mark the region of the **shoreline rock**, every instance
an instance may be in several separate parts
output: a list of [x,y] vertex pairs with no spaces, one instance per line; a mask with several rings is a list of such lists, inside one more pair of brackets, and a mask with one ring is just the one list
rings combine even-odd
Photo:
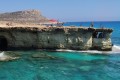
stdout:
[[36,53],[38,54],[34,54],[30,57],[34,58],[47,59],[56,59],[56,57],[43,53]]
[[[7,26],[4,26],[0,25],[0,50],[23,49],[30,49],[28,50],[35,49],[48,49],[53,50],[58,49],[62,49],[81,50],[96,50],[107,51],[111,51],[113,45],[111,39],[111,34],[113,31],[114,30],[101,27],[103,28],[94,28],[94,26],[86,28],[87,27],[79,27],[67,26],[69,27],[62,26],[58,26],[58,25],[54,27],[52,26],[48,26],[44,24],[42,24],[40,25],[41,22],[46,22],[46,20],[49,21],[49,20],[42,16],[40,12],[36,10],[30,10],[26,11],[21,11],[9,13],[6,13],[0,14],[0,21],[11,21],[10,23],[6,23]],[[19,24],[18,26],[17,24],[18,22]],[[25,25],[28,24],[30,25]],[[100,35],[101,33],[101,37]],[[17,20],[17,23],[16,22]],[[24,22],[21,22],[22,21]],[[20,25],[21,24],[23,25]]]

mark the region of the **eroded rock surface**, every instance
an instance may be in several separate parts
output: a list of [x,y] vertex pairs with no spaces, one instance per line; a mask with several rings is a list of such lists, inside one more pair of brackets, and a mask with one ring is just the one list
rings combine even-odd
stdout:
[[[81,50],[88,50],[92,48],[93,46],[98,46],[98,48],[96,48],[94,47],[94,49],[106,49],[110,50],[112,47],[112,43],[110,37],[112,30],[110,29],[104,29],[105,34],[110,36],[103,39],[97,38],[95,41],[92,36],[93,32],[97,30],[102,31],[101,29],[87,28],[80,28],[62,27],[46,27],[42,28],[36,27],[12,27],[10,28],[0,28],[0,38],[1,42],[0,43],[5,43],[0,46],[2,46],[6,45],[6,49],[53,49],[51,50],[60,49],[64,49]],[[99,42],[94,42],[97,40]],[[104,44],[103,42],[104,39]],[[4,38],[4,42],[3,40]]]
[[43,53],[36,53],[38,54],[34,54],[33,53],[32,58],[36,58],[45,59],[56,59],[56,57]]
[[43,16],[42,15],[39,10],[26,10],[24,11],[11,12],[5,13],[1,13],[0,16],[0,21],[8,21],[22,23],[36,23],[45,22],[49,20],[45,17]]
[[[111,50],[112,48],[112,43],[110,37],[113,30],[111,29],[101,28],[97,29],[92,27],[87,28],[80,26],[82,27],[78,27],[68,26],[69,27],[59,26],[54,27],[52,26],[47,26],[40,24],[39,26],[37,25],[32,25],[35,24],[39,24],[40,22],[44,22],[48,21],[48,19],[42,16],[40,12],[37,10],[27,10],[25,11],[21,11],[8,13],[4,13],[0,14],[0,21],[8,21],[10,22],[5,24],[8,26],[3,25],[0,25],[0,46],[4,46],[2,47],[0,47],[0,49],[38,49],[63,49],[82,50],[88,50],[92,49],[97,50]],[[94,36],[99,36],[94,33],[102,33],[106,36],[103,38],[98,38]],[[24,23],[26,23],[24,24],[22,25],[19,24]],[[29,24],[30,22],[30,25],[24,25],[27,24]],[[18,21],[19,25],[15,23],[17,23]],[[2,24],[2,22],[0,22],[0,24]]]

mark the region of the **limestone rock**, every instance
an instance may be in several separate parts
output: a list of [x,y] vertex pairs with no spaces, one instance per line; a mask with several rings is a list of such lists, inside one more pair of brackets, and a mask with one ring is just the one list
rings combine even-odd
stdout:
[[26,10],[24,11],[11,12],[5,13],[1,13],[0,16],[0,21],[8,21],[22,23],[38,23],[47,21],[49,20],[45,17],[41,15],[40,11],[36,10]]
[[44,53],[36,53],[38,54],[34,54],[33,53],[32,58],[42,58],[40,59],[45,58],[50,59],[54,59],[56,58],[52,56]]

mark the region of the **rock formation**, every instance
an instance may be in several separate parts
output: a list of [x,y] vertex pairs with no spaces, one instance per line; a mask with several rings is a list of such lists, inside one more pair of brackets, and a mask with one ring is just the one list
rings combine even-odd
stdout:
[[8,21],[20,23],[34,23],[39,24],[41,22],[46,22],[49,20],[45,17],[41,15],[43,14],[39,13],[41,12],[37,10],[26,10],[24,11],[19,11],[15,12],[3,13],[0,14],[0,21]]
[[[112,48],[112,43],[110,38],[111,32],[114,30],[110,29],[103,29],[85,28],[67,27],[46,27],[42,28],[32,27],[15,27],[11,28],[0,28],[0,42],[1,50],[8,49],[55,49],[64,49],[81,50],[87,50],[91,49],[100,50],[111,50]],[[102,38],[95,38],[94,39],[93,34],[95,31],[99,32],[103,32],[106,37]]]
[[[19,49],[52,49],[54,50],[59,49],[63,49],[82,50],[88,50],[92,49],[97,50],[111,50],[112,48],[112,43],[110,37],[113,30],[111,29],[100,28],[100,29],[91,28],[77,27],[70,26],[66,27],[62,26],[63,27],[56,26],[56,27],[44,25],[37,25],[27,26],[24,24],[22,26],[14,23],[20,23],[18,24],[24,23],[30,24],[31,25],[32,23],[35,24],[40,24],[40,23],[49,21],[47,18],[43,17],[39,11],[35,10],[28,10],[26,11],[21,11],[9,13],[6,13],[0,14],[0,21],[5,21],[9,23],[4,24],[6,25],[1,25],[0,28],[0,50],[9,50],[14,49],[12,50]],[[104,36],[101,35],[100,37],[96,37],[100,35],[100,33],[104,35]],[[1,24],[4,23],[2,22],[1,22]],[[12,25],[11,23],[12,21]]]

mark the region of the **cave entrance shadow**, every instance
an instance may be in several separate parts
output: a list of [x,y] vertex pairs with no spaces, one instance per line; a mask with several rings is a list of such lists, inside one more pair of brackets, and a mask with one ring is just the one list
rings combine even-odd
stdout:
[[0,50],[3,51],[7,50],[8,44],[7,40],[4,36],[0,36]]

